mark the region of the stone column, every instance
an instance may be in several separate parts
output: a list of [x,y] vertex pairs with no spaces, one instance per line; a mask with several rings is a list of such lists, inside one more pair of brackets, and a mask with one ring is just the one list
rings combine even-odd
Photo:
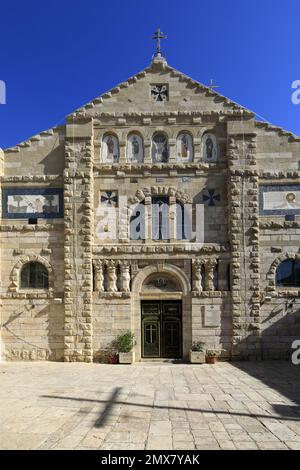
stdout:
[[201,153],[201,138],[194,138],[194,162],[197,163],[201,162],[202,158]]
[[119,162],[121,165],[126,164],[126,141],[124,140],[120,140],[119,143],[119,152],[120,150],[119,157]]
[[214,274],[217,263],[217,260],[215,259],[208,259],[205,263],[205,290],[208,291],[213,291],[215,290],[214,285]]
[[197,259],[192,261],[192,275],[193,283],[192,290],[197,292],[201,292],[203,290],[202,285],[202,268],[203,264],[202,260]]
[[123,260],[120,264],[120,290],[123,292],[130,292],[130,266],[128,262],[124,261]]
[[151,165],[152,163],[151,146],[151,140],[149,139],[145,139],[144,142],[144,163],[147,164]]
[[172,139],[170,138],[168,142],[169,148],[169,163],[176,163],[177,159],[176,150],[176,139]]
[[116,272],[117,266],[115,261],[111,260],[107,263],[107,283],[108,283],[107,287],[107,291],[110,292],[116,292],[117,290],[117,276]]
[[103,266],[103,262],[102,260],[98,260],[95,264],[94,266],[95,272],[95,277],[94,284],[95,282],[94,290],[97,292],[103,292],[104,290],[104,281]]

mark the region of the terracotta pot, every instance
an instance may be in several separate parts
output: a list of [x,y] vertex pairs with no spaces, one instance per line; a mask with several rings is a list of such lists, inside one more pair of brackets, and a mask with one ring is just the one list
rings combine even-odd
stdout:
[[117,355],[113,355],[109,356],[109,363],[112,364],[118,364],[119,362],[119,356]]
[[214,364],[216,363],[218,358],[215,356],[206,356],[206,363],[209,364]]

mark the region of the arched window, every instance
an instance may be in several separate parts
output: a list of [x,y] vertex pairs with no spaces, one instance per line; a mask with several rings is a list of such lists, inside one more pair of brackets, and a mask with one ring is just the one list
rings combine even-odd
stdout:
[[131,133],[128,137],[127,142],[127,158],[128,162],[133,163],[142,163],[144,160],[144,155],[143,140],[141,136],[140,135],[135,133]]
[[192,240],[192,213],[193,207],[189,204],[184,204],[178,201],[176,203],[176,240]]
[[104,136],[102,143],[102,163],[110,164],[117,163],[119,160],[119,143],[117,137],[111,134],[108,134]]
[[169,156],[169,152],[168,141],[167,136],[163,133],[157,133],[153,135],[152,148],[152,162],[155,163],[164,163],[168,162]]
[[152,199],[152,239],[157,240],[169,240],[169,198],[166,196],[153,196]]
[[300,261],[298,258],[297,260],[287,259],[280,263],[281,264],[277,267],[276,274],[276,287],[300,287]]
[[49,289],[49,280],[47,268],[42,264],[38,262],[30,262],[25,264],[21,271],[20,282],[20,288],[41,289]]
[[130,235],[130,240],[143,240],[145,239],[146,231],[145,229],[146,225],[146,213],[144,201],[142,201],[133,207],[131,214],[129,223],[130,225],[129,229]]
[[182,132],[178,135],[176,144],[177,152],[177,160],[182,163],[194,161],[193,160],[194,153],[193,148],[193,141],[192,137],[189,133],[185,132]]
[[205,161],[210,162],[216,161],[218,158],[218,147],[217,140],[215,135],[211,133],[206,133],[203,135],[202,142],[202,159]]

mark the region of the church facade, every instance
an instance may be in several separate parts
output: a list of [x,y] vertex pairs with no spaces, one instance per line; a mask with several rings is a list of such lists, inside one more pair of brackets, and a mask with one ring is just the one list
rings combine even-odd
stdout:
[[65,124],[43,132],[12,148],[1,151],[1,347],[1,357],[5,360],[101,361],[115,337],[129,330],[135,334],[135,361],[152,360],[159,358],[186,359],[194,341],[203,341],[207,348],[222,349],[223,359],[273,359],[290,357],[292,341],[300,338],[300,165],[300,138],[275,126],[256,120],[253,113],[169,66],[164,57],[158,52],[149,67],[67,116]]

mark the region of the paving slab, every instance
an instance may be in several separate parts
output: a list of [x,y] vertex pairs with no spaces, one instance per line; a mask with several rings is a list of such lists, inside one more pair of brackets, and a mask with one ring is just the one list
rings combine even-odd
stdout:
[[113,450],[164,449],[169,450],[218,449],[300,449],[300,368],[283,361],[261,362],[220,362],[215,365],[201,365],[158,363],[140,363],[129,366],[98,364],[41,362],[13,362],[0,364],[1,381],[0,394],[0,449],[56,449]]

